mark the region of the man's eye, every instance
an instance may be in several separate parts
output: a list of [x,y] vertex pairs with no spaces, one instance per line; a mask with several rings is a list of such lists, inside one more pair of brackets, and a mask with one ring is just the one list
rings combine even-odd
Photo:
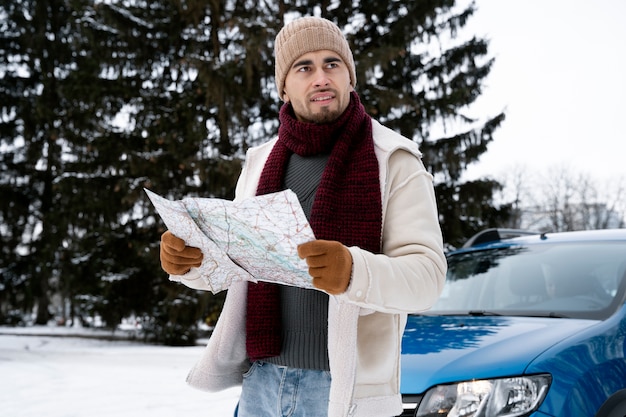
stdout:
[[309,67],[301,67],[297,69],[297,72],[307,72],[309,71]]

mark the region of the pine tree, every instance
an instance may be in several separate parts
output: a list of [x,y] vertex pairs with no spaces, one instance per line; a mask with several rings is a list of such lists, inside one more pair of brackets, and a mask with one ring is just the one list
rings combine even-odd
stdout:
[[[50,317],[49,302],[54,294],[63,299],[61,316],[102,314],[112,326],[128,313],[145,314],[167,293],[167,282],[158,265],[158,233],[153,212],[143,197],[142,187],[150,185],[150,177],[172,181],[175,175],[187,175],[190,171],[179,158],[173,157],[167,162],[167,148],[174,148],[189,160],[197,157],[198,147],[166,143],[158,136],[148,137],[143,125],[135,130],[119,124],[116,119],[148,102],[155,107],[163,104],[168,89],[145,88],[155,74],[149,72],[163,69],[160,63],[150,66],[155,48],[161,56],[169,54],[169,50],[160,51],[161,44],[141,42],[136,38],[137,27],[148,29],[154,24],[136,19],[127,11],[116,9],[125,23],[132,22],[136,27],[112,27],[103,22],[101,6],[93,6],[90,2],[40,1],[15,1],[6,8],[2,45],[3,62],[16,62],[6,67],[2,82],[2,167],[4,173],[0,185],[9,198],[2,201],[3,236],[2,240],[4,297],[11,298],[8,304],[26,311],[37,310],[36,323],[45,323]],[[177,129],[173,137],[185,130],[193,131],[196,125],[184,119],[187,114],[170,104]],[[164,40],[167,34],[155,32],[145,36]],[[142,51],[147,64],[139,66]],[[147,141],[160,141],[161,145],[154,147]],[[146,125],[156,120],[147,114]],[[186,105],[174,95],[179,107]],[[157,161],[154,155],[166,155]]]
[[39,323],[47,321],[50,296],[59,295],[70,308],[66,315],[101,314],[112,327],[128,314],[152,318],[148,324],[153,339],[173,343],[192,343],[194,322],[218,311],[224,296],[199,293],[169,282],[158,261],[158,241],[164,227],[143,192],[144,187],[171,198],[190,196],[231,198],[246,148],[267,140],[276,133],[279,102],[274,86],[273,39],[284,23],[300,15],[320,15],[334,21],[345,30],[357,63],[357,89],[370,115],[419,143],[428,169],[434,174],[445,242],[456,247],[465,237],[506,217],[506,208],[493,208],[492,194],[500,185],[491,181],[460,182],[462,171],[483,153],[504,116],[499,114],[483,120],[472,120],[463,114],[480,94],[491,64],[485,39],[460,40],[456,37],[474,11],[474,3],[460,9],[453,0],[371,2],[283,0],[260,2],[249,0],[114,0],[96,3],[86,0],[14,0],[0,6],[0,186],[0,259],[0,320],[12,307],[27,311],[37,307]]
[[[98,130],[98,120],[92,116],[98,114],[97,89],[80,91],[97,79],[97,68],[82,67],[89,47],[79,35],[80,15],[63,1],[41,1],[15,0],[1,8],[3,30],[0,39],[0,62],[4,62],[0,84],[2,122],[0,126],[1,153],[0,162],[3,172],[0,185],[4,197],[1,204],[2,229],[3,284],[7,286],[3,294],[12,294],[13,301],[26,310],[36,307],[36,323],[45,323],[49,318],[49,296],[67,286],[63,282],[75,264],[78,254],[74,239],[80,239],[88,231],[79,225],[84,214],[75,203],[88,197],[76,188],[85,180],[71,167],[80,157],[77,150],[85,147],[85,139]],[[76,78],[80,66],[80,78]]]
[[462,182],[461,176],[468,165],[478,160],[493,139],[493,133],[504,120],[504,113],[491,115],[479,120],[467,117],[469,107],[482,93],[484,81],[490,71],[494,60],[488,56],[488,41],[475,37],[463,39],[463,28],[476,10],[474,1],[459,7],[456,0],[434,0],[378,2],[368,1],[280,1],[278,5],[278,16],[282,23],[301,15],[318,15],[333,21],[345,31],[353,52],[357,68],[357,90],[369,114],[383,123],[419,143],[428,170],[435,175],[437,196],[444,239],[449,246],[458,247],[468,237],[482,229],[505,223],[512,209],[508,204],[497,208],[492,205],[494,194],[502,186],[494,181],[476,181]]
[[503,113],[477,120],[466,116],[469,107],[481,95],[484,81],[490,71],[493,61],[488,55],[488,41],[474,37],[464,40],[462,29],[475,11],[475,2],[460,7],[455,0],[426,0],[420,1],[374,2],[361,1],[356,9],[350,1],[334,2],[321,10],[321,14],[346,28],[356,61],[358,81],[357,89],[370,114],[385,124],[417,142],[424,155],[424,161],[429,171],[435,175],[441,223],[446,243],[451,246],[459,246],[469,236],[484,228],[502,223],[509,216],[510,206],[504,206],[498,209],[492,206],[493,195],[501,185],[492,181],[461,182],[461,176],[466,167],[477,160],[493,139],[493,133],[505,118]]
[[[170,198],[193,196],[232,198],[243,155],[249,143],[266,139],[266,129],[275,130],[276,122],[265,123],[266,113],[277,114],[277,107],[263,98],[269,87],[260,80],[269,78],[273,72],[271,49],[256,44],[254,39],[264,39],[272,15],[250,4],[236,3],[234,8],[227,9],[221,2],[201,0],[190,2],[153,2],[148,8],[143,2],[109,3],[100,5],[97,11],[100,24],[116,35],[111,38],[114,59],[107,63],[113,78],[125,85],[124,105],[130,121],[121,134],[128,148],[124,157],[130,161],[127,172],[128,179],[135,179],[124,184],[122,191],[134,205],[133,213],[142,213],[136,224],[149,227],[136,227],[149,239],[136,243],[140,247],[151,247],[152,264],[158,260],[158,234],[151,235],[150,231],[164,232],[163,226],[143,193],[143,186]],[[170,343],[190,338],[185,329],[202,315],[208,315],[223,303],[223,294],[216,296],[204,295],[202,304],[198,303],[198,294],[181,286],[171,284],[164,280],[165,274],[161,271],[157,276],[166,301],[149,312],[153,319],[150,331],[155,339],[163,339]],[[125,66],[132,68],[132,77],[125,77]],[[122,280],[118,286],[126,285],[130,280]]]

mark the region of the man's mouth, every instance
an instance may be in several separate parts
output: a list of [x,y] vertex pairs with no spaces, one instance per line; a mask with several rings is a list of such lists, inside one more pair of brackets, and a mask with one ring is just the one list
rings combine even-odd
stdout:
[[325,94],[323,95],[317,95],[313,97],[312,97],[310,101],[315,102],[320,102],[332,100],[334,97],[334,95],[330,94]]

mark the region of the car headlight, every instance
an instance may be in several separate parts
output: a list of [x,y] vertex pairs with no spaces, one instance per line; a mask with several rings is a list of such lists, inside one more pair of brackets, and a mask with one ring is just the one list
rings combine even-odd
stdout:
[[417,417],[510,417],[523,416],[535,410],[543,400],[551,381],[550,375],[535,375],[495,379],[476,380],[447,385],[438,385],[427,391],[422,400],[415,415]]

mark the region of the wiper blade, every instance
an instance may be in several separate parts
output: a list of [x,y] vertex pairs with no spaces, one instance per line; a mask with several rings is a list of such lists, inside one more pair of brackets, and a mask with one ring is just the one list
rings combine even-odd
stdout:
[[524,315],[531,317],[537,317],[556,318],[572,318],[572,316],[570,315],[560,313],[552,312],[535,312],[532,314],[528,313]]
[[502,314],[484,310],[472,310],[467,313],[467,314],[471,316],[501,316]]

